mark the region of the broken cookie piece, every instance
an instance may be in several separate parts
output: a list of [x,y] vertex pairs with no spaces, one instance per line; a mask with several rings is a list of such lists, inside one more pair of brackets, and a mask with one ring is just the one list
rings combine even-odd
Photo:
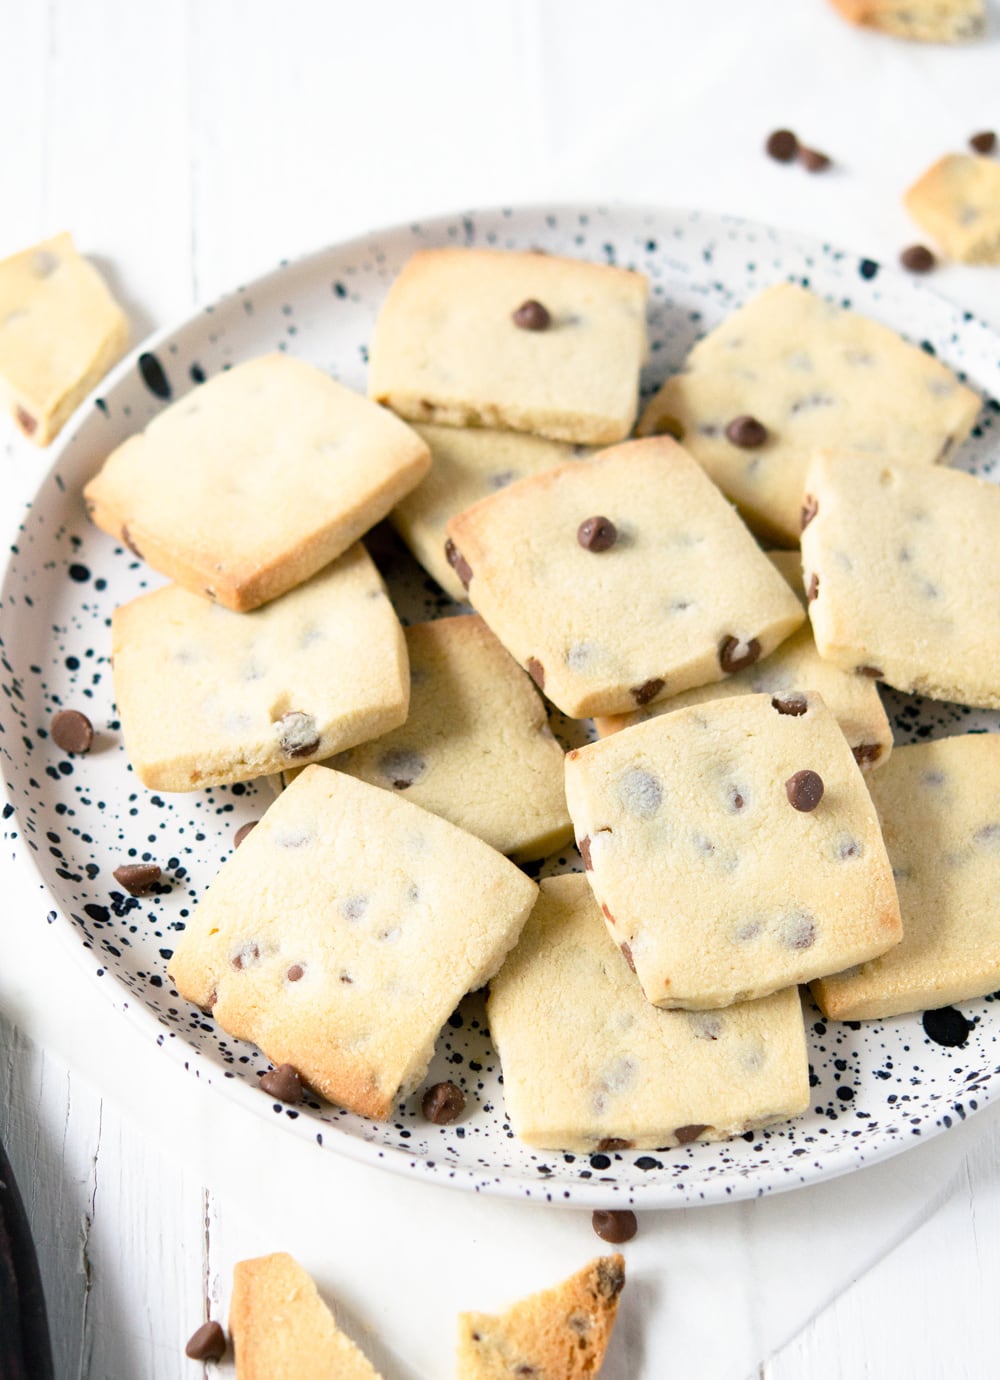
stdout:
[[[953,154],[940,159],[905,193],[904,203],[911,216],[949,258],[971,264],[1000,264],[1000,163],[990,157],[967,154]],[[907,459],[903,454],[895,459]]]

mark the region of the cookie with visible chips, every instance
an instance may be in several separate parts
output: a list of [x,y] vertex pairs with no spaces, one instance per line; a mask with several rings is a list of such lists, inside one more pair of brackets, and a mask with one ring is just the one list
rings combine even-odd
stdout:
[[954,154],[941,158],[906,191],[904,203],[911,216],[936,242],[949,258],[969,264],[1000,264],[1000,164],[994,158],[969,154]]
[[840,15],[852,23],[904,39],[935,43],[962,43],[979,38],[985,33],[986,19],[983,0],[831,0]]

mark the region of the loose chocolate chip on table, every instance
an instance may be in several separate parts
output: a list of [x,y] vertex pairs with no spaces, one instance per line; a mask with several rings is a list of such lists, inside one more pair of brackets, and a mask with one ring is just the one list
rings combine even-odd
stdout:
[[460,1088],[452,1082],[441,1082],[428,1088],[423,1097],[421,1106],[424,1117],[435,1124],[442,1125],[450,1123],[460,1116],[465,1108],[465,1098]]
[[445,557],[456,573],[467,591],[473,575],[471,567],[456,547],[453,541],[449,537],[445,544]]
[[291,1104],[300,1103],[302,1096],[302,1087],[300,1075],[293,1065],[285,1063],[267,1072],[260,1080],[260,1086],[266,1093],[280,1101]]
[[116,881],[133,896],[144,895],[154,885],[159,882],[162,874],[159,866],[153,863],[124,864],[115,869],[113,875]]
[[780,129],[773,132],[768,138],[765,145],[765,152],[772,158],[780,162],[791,162],[796,156],[799,146],[797,137],[791,130]]
[[545,675],[544,666],[536,658],[529,658],[526,663],[526,668],[529,674],[540,690],[544,690],[545,680]]
[[981,154],[987,154],[992,153],[996,145],[997,137],[995,131],[982,131],[971,136],[968,141],[973,150]]
[[881,744],[859,744],[852,748],[853,755],[860,768],[878,761],[882,752]]
[[592,1217],[592,1223],[595,1233],[603,1240],[612,1244],[621,1244],[630,1240],[637,1234],[637,1218],[631,1210],[594,1210]]
[[832,160],[828,156],[817,150],[804,147],[800,147],[798,153],[800,163],[811,173],[826,171],[831,165]]
[[710,1129],[706,1124],[691,1124],[676,1129],[674,1133],[679,1144],[687,1144],[696,1140],[705,1130]]
[[37,420],[22,407],[18,405],[15,412],[15,420],[22,431],[25,435],[30,436],[37,430]]
[[320,736],[313,716],[301,711],[293,710],[284,714],[278,722],[279,744],[283,753],[292,759],[313,755],[320,746]]
[[652,678],[639,686],[630,689],[630,693],[638,706],[644,706],[654,699],[664,688],[666,682],[661,678]]
[[192,1335],[185,1346],[185,1354],[188,1358],[198,1361],[220,1361],[225,1354],[227,1346],[225,1334],[220,1324],[215,1321],[206,1321]]
[[735,418],[728,423],[725,429],[725,435],[731,443],[740,447],[752,449],[759,447],[765,443],[768,437],[768,431],[761,422],[751,415],[745,414]]
[[784,697],[773,697],[771,702],[774,709],[780,714],[795,716],[800,716],[806,713],[808,709],[808,702],[804,695],[795,694]]
[[514,312],[512,318],[515,325],[522,329],[533,331],[543,331],[549,328],[551,321],[550,314],[543,304],[533,299],[524,301]]
[[250,821],[241,826],[237,831],[234,837],[234,848],[238,848],[246,838],[251,831],[256,827],[257,821]]
[[919,273],[925,273],[930,271],[935,267],[936,261],[934,254],[924,245],[916,244],[908,247],[900,252],[900,262],[903,267],[912,272]]
[[813,494],[807,494],[804,498],[800,514],[800,526],[803,531],[817,515],[818,511],[818,500]]
[[615,525],[611,520],[603,516],[594,516],[583,521],[578,528],[577,537],[580,546],[589,551],[598,553],[606,551],[615,545],[618,535]]
[[720,668],[727,673],[735,672],[753,664],[759,659],[761,649],[759,641],[753,637],[743,644],[733,635],[722,640],[719,647]]
[[77,754],[86,754],[92,746],[94,734],[91,722],[84,714],[76,710],[61,710],[53,717],[50,727],[52,737],[58,747],[67,752]]
[[823,797],[824,785],[821,777],[814,770],[804,769],[793,774],[784,784],[789,802],[798,812],[810,812],[816,808]]

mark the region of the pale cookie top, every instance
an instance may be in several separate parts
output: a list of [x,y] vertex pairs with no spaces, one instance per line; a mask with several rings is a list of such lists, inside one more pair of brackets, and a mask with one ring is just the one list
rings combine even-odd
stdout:
[[171,978],[184,998],[209,1010],[228,1033],[255,1042],[275,1065],[289,1063],[324,1097],[362,1115],[383,1119],[424,1076],[440,1029],[463,995],[489,981],[518,937],[538,890],[518,868],[479,840],[395,794],[323,768],[311,767],[289,785],[225,864],[187,924],[169,964]]
[[427,473],[431,460],[426,445],[402,422],[306,362],[278,354],[253,359],[221,373],[159,414],[146,429],[117,447],[84,492],[94,523],[123,541],[152,566],[190,589],[237,610],[250,610],[296,586],[347,549]]
[[804,1111],[809,1103],[808,1065],[802,1011],[796,987],[716,1012],[665,1011],[649,1003],[603,924],[602,915],[584,876],[578,874],[541,881],[539,898],[517,946],[491,984],[488,1008],[490,1031],[502,1061],[504,1099],[513,1128],[530,1146],[583,1153],[666,1147],[701,1140],[720,1140]]
[[[892,749],[892,731],[875,682],[869,677],[842,669],[819,657],[810,626],[807,622],[765,659],[728,677],[725,681],[691,690],[626,715],[596,717],[595,726],[601,738],[652,717],[691,705],[745,693],[767,693],[793,705],[807,691],[818,692],[837,720],[863,772],[885,762]],[[798,551],[770,551],[768,558],[803,599],[800,556]]]
[[523,860],[544,857],[570,839],[572,831],[564,795],[563,752],[550,731],[544,704],[536,689],[478,616],[468,615],[410,626],[405,633],[410,669],[410,704],[406,722],[389,734],[356,747],[332,759],[327,765],[386,789],[406,792],[407,799],[480,837],[497,850]]
[[724,1006],[836,971],[886,952],[901,936],[898,904],[876,814],[862,776],[835,719],[816,695],[789,709],[767,695],[746,695],[678,710],[566,755],[567,800],[587,873],[611,934],[636,972],[647,998],[658,1006],[698,1009]]
[[625,1282],[625,1261],[620,1253],[598,1258],[560,1284],[527,1297],[499,1316],[480,1313],[461,1313],[458,1320],[458,1380],[516,1380],[521,1376],[535,1380],[593,1380],[602,1366],[616,1318],[619,1298]]
[[980,707],[1000,707],[1000,486],[950,469],[926,469],[888,463],[873,465],[864,457],[833,454],[818,457],[809,471],[806,527],[802,534],[803,569],[817,590],[809,610],[819,655],[848,670],[860,670],[901,690]]
[[511,429],[583,444],[607,444],[626,437],[636,417],[640,370],[647,353],[645,311],[649,282],[637,272],[534,252],[446,248],[418,252],[408,261],[392,286],[379,315],[371,345],[370,395],[409,419],[457,426]]
[[904,931],[902,942],[889,953],[848,972],[815,983],[812,990],[823,1012],[837,1019],[889,1017],[913,1010],[937,1008],[990,993],[1000,988],[1000,739],[999,733],[958,736],[896,749],[890,764],[870,782],[898,892]]
[[251,614],[236,614],[173,585],[146,594],[115,610],[112,621],[114,688],[129,757],[142,782],[155,790],[188,790],[248,779],[322,757],[399,726],[407,715],[409,679],[403,634],[379,576],[364,547],[359,544],[305,584]]
[[[806,468],[817,445],[853,449],[877,462],[885,459],[930,464],[946,458],[969,433],[981,401],[942,364],[880,323],[833,305],[801,287],[784,282],[769,288],[731,316],[694,347],[680,373],[668,378],[642,415],[639,430],[643,435],[664,431],[680,436],[689,451],[758,532],[781,545],[797,544]],[[731,423],[746,416],[757,420],[767,432],[762,445],[738,445],[726,435]]]
[[400,501],[390,515],[390,520],[419,562],[454,600],[464,603],[467,593],[445,555],[446,523],[463,510],[516,481],[577,457],[579,448],[522,433],[416,424],[413,428],[431,448],[432,468],[420,484]]
[[935,240],[949,258],[973,264],[1000,264],[1000,164],[995,158],[968,154],[954,154],[940,159],[905,193],[904,202],[913,219]]
[[237,1380],[378,1380],[380,1376],[358,1348],[339,1328],[308,1273],[286,1252],[236,1262],[230,1308],[229,1328],[234,1347]]
[[985,30],[985,13],[983,0],[831,0],[835,7],[849,21],[901,38],[929,42],[963,42],[981,37]]
[[687,453],[667,437],[628,443],[525,479],[484,500],[448,523],[453,566],[468,585],[469,599],[511,653],[562,711],[572,717],[625,712],[688,688],[716,680],[766,655],[804,621],[802,607],[723,497]]
[[98,271],[76,251],[70,235],[65,232],[0,262],[0,389],[22,431],[38,444],[48,444],[76,407],[125,351],[129,324]]

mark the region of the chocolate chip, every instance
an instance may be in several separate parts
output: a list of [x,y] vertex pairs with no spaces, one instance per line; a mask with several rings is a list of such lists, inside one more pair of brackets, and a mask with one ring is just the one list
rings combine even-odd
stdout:
[[626,770],[619,779],[618,790],[619,799],[626,810],[640,818],[649,819],[654,817],[662,804],[663,796],[662,782],[654,773],[639,767],[633,767]]
[[765,145],[765,151],[771,158],[784,163],[790,162],[796,157],[799,146],[796,135],[792,131],[785,129],[780,129],[773,132],[768,138]]
[[631,1210],[594,1210],[592,1217],[592,1223],[595,1233],[603,1240],[612,1244],[621,1244],[634,1238],[637,1231],[637,1218]]
[[597,553],[606,551],[615,545],[618,537],[617,529],[611,520],[602,516],[596,516],[587,519],[580,524],[577,533],[577,538],[580,546],[589,551]]
[[900,254],[900,264],[912,273],[926,273],[932,270],[936,264],[936,257],[925,245],[915,244],[904,249]]
[[257,962],[261,956],[258,945],[252,941],[246,941],[231,959],[231,965],[235,971],[239,971]]
[[71,709],[60,711],[54,715],[50,727],[51,736],[58,747],[64,751],[75,754],[86,754],[92,746],[94,734],[91,722],[83,713]]
[[832,160],[820,151],[800,146],[798,156],[800,162],[811,174],[827,170],[831,165]]
[[663,414],[656,418],[653,427],[655,434],[662,435],[668,435],[679,442],[683,441],[685,434],[684,424],[677,418],[668,414]]
[[676,1129],[674,1134],[679,1144],[686,1144],[695,1141],[706,1130],[711,1128],[705,1124],[690,1124]]
[[853,757],[862,769],[873,764],[878,761],[882,753],[882,748],[880,744],[859,744],[852,748]]
[[992,153],[996,145],[997,137],[995,131],[983,131],[970,136],[968,143],[975,152],[986,155]]
[[540,690],[544,690],[545,682],[545,673],[543,665],[536,658],[529,658],[526,664],[526,668],[529,674]]
[[193,1360],[218,1362],[225,1354],[227,1347],[226,1336],[220,1324],[215,1321],[207,1321],[194,1332],[186,1344],[185,1355]]
[[742,448],[754,449],[764,444],[768,438],[768,431],[759,420],[748,414],[743,414],[731,420],[725,428],[725,435],[731,443]]
[[298,1104],[302,1097],[302,1085],[300,1075],[293,1065],[284,1063],[264,1074],[260,1081],[260,1086],[266,1093],[280,1101],[290,1104]]
[[612,1299],[621,1293],[625,1282],[624,1266],[620,1256],[604,1257],[598,1261],[597,1272],[597,1289],[600,1296],[606,1299]]
[[620,947],[623,955],[632,972],[636,973],[636,968],[629,943],[622,943]]
[[815,943],[816,931],[815,921],[812,916],[805,912],[800,912],[795,913],[787,918],[781,928],[780,938],[785,947],[797,951],[804,950],[811,947]]
[[721,669],[727,673],[735,672],[753,664],[759,659],[761,649],[759,641],[753,637],[743,644],[733,635],[722,640],[719,647],[719,658]]
[[311,756],[319,749],[321,740],[313,715],[300,711],[289,711],[282,716],[277,725],[280,748],[285,755],[293,759]]
[[883,678],[884,672],[879,668],[868,665],[864,665],[856,668],[856,673],[863,676],[874,679],[879,679]]
[[584,866],[585,870],[593,870],[591,855],[591,840],[589,835],[579,841],[578,847]]
[[421,1106],[424,1117],[435,1124],[442,1125],[454,1122],[465,1110],[465,1096],[459,1087],[451,1082],[441,1082],[430,1087],[424,1094]]
[[824,793],[823,779],[814,770],[804,769],[793,774],[784,784],[789,802],[798,812],[811,812],[819,805]]
[[473,576],[472,568],[450,538],[445,542],[445,555],[448,562],[452,567],[467,591]]
[[795,716],[800,716],[806,713],[808,709],[808,701],[804,695],[795,694],[785,697],[773,697],[771,703],[773,708],[780,714]]
[[15,419],[22,432],[27,436],[32,436],[37,429],[37,420],[22,407],[18,405],[15,411]]
[[630,1140],[620,1138],[610,1137],[601,1140],[596,1147],[598,1152],[614,1152],[622,1150],[626,1150],[634,1148],[634,1142]]
[[522,329],[532,331],[543,331],[548,329],[551,324],[551,318],[547,309],[539,301],[532,299],[528,299],[517,308],[512,315],[512,319],[515,325]]
[[251,831],[256,827],[257,821],[250,821],[241,826],[237,831],[234,837],[234,848],[238,848],[246,838]]
[[142,895],[148,892],[153,885],[160,881],[161,875],[161,869],[158,865],[151,863],[142,863],[138,864],[126,864],[114,869],[113,876],[126,891],[135,896]]
[[289,982],[296,982],[300,981],[304,974],[304,967],[300,964],[293,964],[287,971],[286,977]]
[[818,500],[814,495],[808,494],[804,498],[800,513],[800,530],[804,531],[818,513]]
[[818,595],[819,583],[819,578],[817,574],[813,573],[810,578],[807,593],[807,602],[814,602]]
[[665,686],[665,681],[661,678],[651,678],[639,686],[630,688],[630,693],[638,706],[644,706],[658,696]]
[[378,770],[383,777],[390,781],[395,790],[405,790],[414,784],[423,774],[426,769],[426,762],[422,755],[410,749],[395,749],[386,753],[379,759]]

